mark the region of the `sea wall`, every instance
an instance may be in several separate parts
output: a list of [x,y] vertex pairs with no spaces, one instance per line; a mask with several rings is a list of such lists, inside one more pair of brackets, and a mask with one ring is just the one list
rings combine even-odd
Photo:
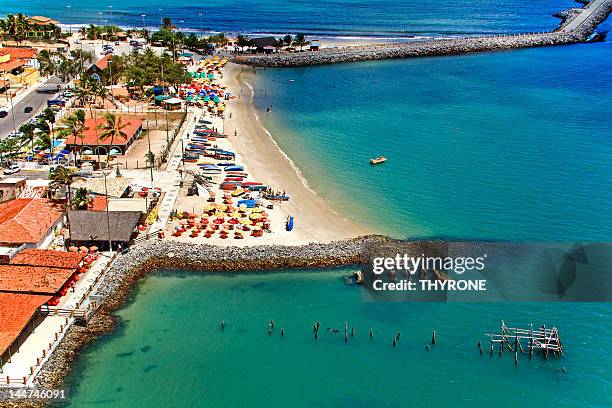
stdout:
[[[359,61],[428,56],[436,56],[453,55],[489,51],[551,46],[572,44],[586,41],[600,23],[606,20],[612,9],[612,0],[605,0],[589,6],[561,14],[562,24],[558,29],[552,32],[468,37],[445,39],[430,39],[398,44],[389,44],[358,47],[346,47],[294,53],[281,53],[265,55],[239,55],[234,57],[233,61],[240,64],[263,67],[295,67]],[[565,30],[572,20],[579,17],[581,13],[588,13],[586,18],[570,30]]]

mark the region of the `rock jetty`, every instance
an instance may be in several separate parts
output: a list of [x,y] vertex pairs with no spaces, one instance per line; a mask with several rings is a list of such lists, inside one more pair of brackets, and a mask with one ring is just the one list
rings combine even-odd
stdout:
[[362,46],[349,46],[337,48],[293,53],[286,53],[247,55],[234,56],[233,61],[240,64],[262,67],[296,67],[359,61],[426,56],[435,56],[454,55],[488,51],[564,45],[587,41],[598,25],[606,19],[612,10],[612,0],[593,0],[582,8],[558,13],[563,22],[556,30],[551,32],[482,36],[421,40],[403,43]]

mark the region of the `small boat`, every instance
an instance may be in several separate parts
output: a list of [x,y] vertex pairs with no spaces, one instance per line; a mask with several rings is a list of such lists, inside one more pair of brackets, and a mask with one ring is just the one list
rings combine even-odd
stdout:
[[375,158],[370,160],[370,164],[374,165],[378,164],[383,163],[388,160],[385,157],[381,156]]
[[277,195],[265,194],[264,197],[265,198],[272,201],[287,201],[289,200],[289,196],[285,195]]
[[242,184],[245,186],[258,186],[263,184],[259,182],[258,182],[246,182]]
[[262,185],[245,185],[247,183],[243,183],[250,191],[264,191],[268,189],[268,186]]
[[225,167],[225,169],[226,172],[235,171],[244,171],[244,167],[240,166],[229,166]]
[[237,189],[231,193],[232,197],[239,197],[245,194],[246,191],[242,189]]
[[235,166],[235,163],[228,162],[225,162],[221,163],[217,163],[218,166],[226,167],[229,166]]
[[293,216],[289,216],[287,217],[286,226],[286,230],[291,232],[294,226],[294,218]]

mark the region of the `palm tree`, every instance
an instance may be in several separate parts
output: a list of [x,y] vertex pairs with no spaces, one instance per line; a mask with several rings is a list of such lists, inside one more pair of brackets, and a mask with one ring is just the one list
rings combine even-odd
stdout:
[[34,151],[33,152],[34,146],[34,132],[36,128],[37,127],[33,124],[28,122],[20,126],[19,131],[23,133],[22,142],[25,144],[29,143],[31,147],[32,155],[33,157]]
[[0,140],[0,164],[6,159],[10,159],[17,158],[20,153],[20,141],[17,139],[9,139],[5,138],[5,139]]
[[18,13],[15,19],[15,31],[13,37],[15,41],[19,44],[27,37],[28,32],[30,28],[27,18],[24,14]]
[[80,151],[82,156],[84,136],[84,132],[88,129],[85,125],[85,113],[83,109],[79,109],[71,114],[63,118],[61,122],[66,126],[58,133],[61,137],[66,138],[70,136],[73,136],[75,140],[80,137],[81,141],[81,147]]
[[50,148],[52,160],[53,160],[54,151],[55,149],[55,145],[54,124],[56,119],[56,115],[55,112],[50,108],[48,107],[43,110],[42,115],[43,115],[41,119],[42,119],[48,123],[50,127],[50,136],[52,140],[51,146]]
[[294,40],[293,44],[300,47],[300,51],[302,51],[304,46],[305,46],[311,43],[310,42],[305,40],[305,35],[302,33],[298,33],[295,38],[295,42]]
[[284,36],[283,41],[287,46],[291,46],[293,38],[292,37],[290,34],[288,34]]
[[63,186],[67,186],[66,205],[68,209],[70,206],[70,186],[75,176],[75,172],[68,168],[61,166],[57,166],[54,170],[50,172],[49,177],[50,181],[50,185],[53,189],[57,189]]
[[103,118],[104,122],[97,126],[102,131],[99,136],[99,141],[104,141],[110,138],[110,146],[107,150],[107,164],[110,158],[110,151],[114,142],[115,138],[127,139],[127,134],[123,130],[128,124],[123,122],[121,118],[111,113],[106,113]]
[[86,210],[89,206],[91,202],[91,199],[86,188],[78,188],[75,193],[71,202],[73,208],[75,208],[78,210]]

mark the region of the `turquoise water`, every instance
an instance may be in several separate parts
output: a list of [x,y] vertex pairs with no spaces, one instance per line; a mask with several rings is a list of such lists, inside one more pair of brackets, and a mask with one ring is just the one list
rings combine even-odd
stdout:
[[[610,136],[612,109],[612,45],[608,43],[592,44],[447,57],[429,58],[259,71],[254,79],[256,105],[262,110],[271,104],[273,113],[260,115],[280,146],[300,168],[309,184],[342,212],[381,231],[401,237],[428,236],[544,241],[549,240],[588,240],[608,242],[612,234],[612,149]],[[369,159],[381,155],[390,159],[384,165],[370,166]]]
[[[466,407],[603,407],[612,405],[611,382],[612,362],[608,348],[596,346],[611,330],[608,304],[384,304],[362,303],[358,287],[346,287],[341,277],[350,270],[227,275],[176,273],[152,275],[141,284],[133,302],[118,314],[123,321],[120,330],[91,347],[82,357],[71,378],[70,407],[197,407]],[[519,367],[514,367],[512,355],[497,356],[479,355],[476,343],[485,340],[483,333],[498,330],[502,317],[509,324],[527,326],[531,324],[559,325],[567,356],[561,359],[520,358]],[[327,333],[327,327],[343,329],[345,320],[357,330],[346,345],[342,334]],[[312,325],[315,320],[321,321],[322,332],[318,341],[313,340]],[[430,352],[425,349],[433,329],[437,330],[437,344]],[[390,344],[397,331],[401,330],[400,340],[395,350]],[[272,336],[267,335],[267,324],[273,318],[276,326]],[[374,340],[368,338],[368,328],[374,328]],[[228,325],[223,332],[219,327],[221,319]],[[286,330],[283,338],[279,333],[281,326]],[[568,374],[560,373],[565,366]]]
[[[25,2],[18,0],[0,0],[0,14],[22,12],[32,15],[42,14],[59,20],[65,24],[104,24],[104,19],[109,24],[142,27],[143,21],[141,15],[145,13],[144,24],[148,27],[158,26],[162,15],[171,17],[176,25],[182,30],[285,34],[289,32],[305,32],[313,36],[334,37],[353,36],[374,36],[382,38],[398,38],[430,34],[499,33],[523,31],[542,31],[554,28],[559,20],[551,16],[554,12],[577,5],[570,0],[507,0],[503,1],[485,0],[476,2],[468,0],[373,0],[366,2],[362,0],[322,0],[318,1],[290,0],[281,2],[273,0],[220,0],[213,2],[190,0],[132,0],[128,2],[107,1],[95,2],[79,0],[70,1],[36,0]],[[70,14],[67,8],[71,4]]]

